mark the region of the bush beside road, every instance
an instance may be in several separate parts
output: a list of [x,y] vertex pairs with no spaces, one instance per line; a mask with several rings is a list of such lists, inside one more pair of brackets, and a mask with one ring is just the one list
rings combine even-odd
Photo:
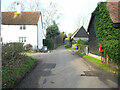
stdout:
[[2,88],[14,88],[17,83],[22,79],[29,70],[34,67],[36,61],[34,61],[36,60],[23,54],[20,53],[23,52],[24,48],[23,50],[23,44],[21,43],[8,43],[2,46]]
[[35,64],[35,60],[33,58],[25,56],[20,56],[21,58],[20,59],[15,61],[11,60],[6,65],[2,66],[2,88],[13,88],[24,76]]

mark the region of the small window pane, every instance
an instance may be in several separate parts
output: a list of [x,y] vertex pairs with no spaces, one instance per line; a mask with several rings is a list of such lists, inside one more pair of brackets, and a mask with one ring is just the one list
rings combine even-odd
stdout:
[[26,29],[26,26],[24,24],[23,29]]
[[22,26],[20,26],[21,31],[22,30]]
[[22,38],[22,43],[23,41],[23,36]]
[[26,42],[26,37],[24,37],[24,42]]
[[26,37],[19,37],[19,42],[26,42]]
[[19,42],[22,42],[22,37],[19,37]]

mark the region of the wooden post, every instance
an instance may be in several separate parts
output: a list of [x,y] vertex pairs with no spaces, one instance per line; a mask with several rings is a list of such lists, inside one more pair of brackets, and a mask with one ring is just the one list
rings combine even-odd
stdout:
[[109,60],[108,56],[107,54],[107,65]]
[[103,64],[102,55],[102,51],[101,54],[101,61]]

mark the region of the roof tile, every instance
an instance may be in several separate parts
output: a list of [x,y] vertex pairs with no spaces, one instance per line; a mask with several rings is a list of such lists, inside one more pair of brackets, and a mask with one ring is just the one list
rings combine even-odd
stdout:
[[38,11],[34,11],[36,12],[20,12],[22,13],[15,18],[14,17],[15,12],[2,12],[2,24],[9,25],[27,25],[25,24],[30,25],[37,25],[38,23],[39,17],[41,13]]
[[118,2],[107,2],[107,9],[109,10],[110,14],[110,16],[113,22],[116,23],[120,23],[120,1]]

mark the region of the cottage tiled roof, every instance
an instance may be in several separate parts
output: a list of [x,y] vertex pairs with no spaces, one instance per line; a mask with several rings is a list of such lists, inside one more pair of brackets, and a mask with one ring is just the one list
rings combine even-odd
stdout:
[[88,35],[84,27],[82,25],[82,27],[77,29],[72,35],[71,38],[77,37],[88,38]]
[[19,14],[15,19],[14,17],[14,13],[16,12],[2,12],[2,24],[7,25],[37,25],[38,23],[39,17],[41,13],[38,11],[34,11],[36,12],[21,12],[20,16]]
[[107,9],[109,10],[110,14],[110,16],[113,22],[116,23],[120,23],[120,1],[115,0],[117,1],[109,0],[108,0],[107,5]]

